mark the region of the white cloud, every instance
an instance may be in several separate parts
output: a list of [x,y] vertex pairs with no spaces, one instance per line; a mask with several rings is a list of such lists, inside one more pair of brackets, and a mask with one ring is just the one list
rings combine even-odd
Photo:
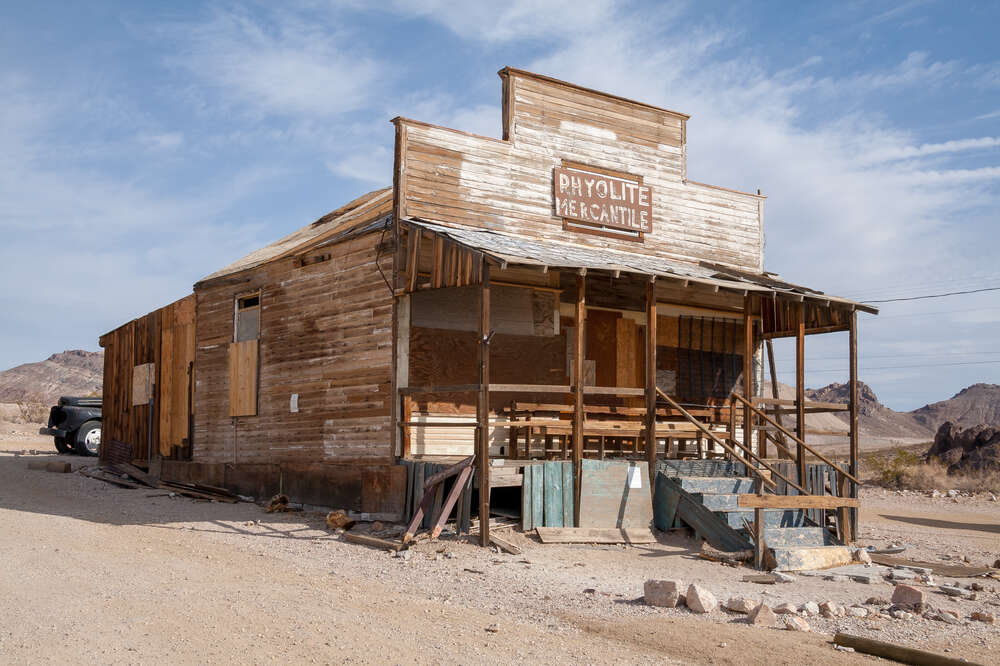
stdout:
[[456,2],[452,0],[394,0],[393,7],[399,12],[428,18],[441,23],[461,37],[492,42],[539,38],[552,39],[564,37],[580,30],[591,30],[593,26],[612,21],[615,15],[614,3],[609,0],[510,0],[503,2]]
[[361,108],[370,101],[372,90],[378,85],[380,69],[375,59],[363,55],[364,40],[326,25],[311,24],[291,12],[275,11],[270,21],[265,22],[238,11],[219,10],[205,23],[162,26],[159,31],[161,35],[177,40],[183,48],[175,61],[240,104],[272,114],[325,116]]

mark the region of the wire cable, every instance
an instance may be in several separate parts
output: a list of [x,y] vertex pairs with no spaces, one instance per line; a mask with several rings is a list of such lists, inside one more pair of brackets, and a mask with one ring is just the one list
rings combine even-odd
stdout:
[[905,301],[921,300],[935,298],[939,298],[951,296],[969,294],[993,291],[1000,291],[1000,286],[969,290],[944,293],[900,298],[863,301],[861,302],[873,304]]

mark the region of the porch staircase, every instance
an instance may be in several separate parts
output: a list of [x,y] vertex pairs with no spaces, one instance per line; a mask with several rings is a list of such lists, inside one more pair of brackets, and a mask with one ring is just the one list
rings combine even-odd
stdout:
[[[688,526],[717,549],[730,552],[753,550],[753,541],[745,526],[754,522],[754,511],[738,508],[738,495],[754,493],[754,482],[741,462],[716,460],[660,460],[658,466],[654,498],[654,523],[659,530]],[[774,558],[775,570],[784,571],[819,569],[846,564],[851,561],[851,550],[837,542],[829,530],[812,522],[803,509],[768,509],[764,511],[764,539]]]

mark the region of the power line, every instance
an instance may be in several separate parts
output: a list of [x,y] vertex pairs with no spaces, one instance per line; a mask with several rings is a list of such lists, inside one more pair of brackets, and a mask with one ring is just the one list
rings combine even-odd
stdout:
[[945,297],[949,296],[969,294],[1000,290],[1000,286],[970,290],[950,292],[946,293],[899,298],[863,301],[865,303],[884,303],[904,301],[920,300]]
[[[901,365],[893,366],[862,366],[861,370],[865,371],[891,369],[919,368],[980,365],[993,364],[1000,363],[1000,359],[995,361],[984,361],[934,364]],[[848,368],[836,369],[811,370],[806,369],[807,374],[811,372],[815,374],[821,373],[844,372],[848,372]],[[794,370],[790,371],[781,371],[777,374],[794,374]]]

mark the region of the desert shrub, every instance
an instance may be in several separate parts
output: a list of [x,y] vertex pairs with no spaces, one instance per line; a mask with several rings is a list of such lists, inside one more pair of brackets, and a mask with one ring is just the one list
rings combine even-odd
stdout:
[[47,422],[50,408],[47,404],[36,399],[27,398],[15,401],[18,411],[17,420],[21,423],[42,423]]
[[1000,472],[988,470],[977,471],[973,470],[949,474],[947,466],[936,459],[925,462],[922,456],[912,450],[896,449],[887,452],[871,454],[862,460],[862,472],[868,481],[888,488],[927,491],[945,491],[953,489],[969,493],[983,492],[1000,493]]

